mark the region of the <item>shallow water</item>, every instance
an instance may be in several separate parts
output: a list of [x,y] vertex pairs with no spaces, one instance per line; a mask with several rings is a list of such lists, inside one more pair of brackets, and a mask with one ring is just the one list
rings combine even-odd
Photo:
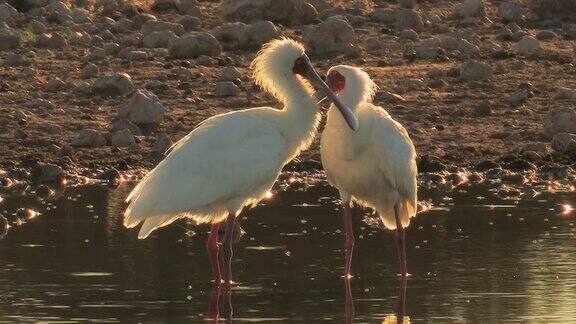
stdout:
[[[0,322],[24,321],[91,322],[144,321],[196,322],[204,319],[211,299],[211,273],[204,245],[208,228],[175,224],[142,241],[136,240],[136,231],[122,228],[119,214],[130,185],[117,188],[91,186],[71,188],[53,200],[42,201],[30,195],[1,195],[0,214],[9,217],[20,207],[32,208],[42,213],[26,223],[12,228],[0,243]],[[500,199],[489,186],[466,186],[447,194],[434,189],[421,192],[420,199],[430,199],[434,208],[414,220],[407,233],[407,253],[411,277],[407,284],[405,313],[412,323],[445,322],[572,322],[576,316],[576,229],[571,215],[562,215],[562,204],[574,204],[574,193],[545,193],[520,200]],[[235,247],[234,278],[238,283],[230,295],[221,294],[222,316],[226,318],[228,301],[232,306],[234,321],[345,321],[345,297],[343,279],[342,222],[334,190],[321,183],[306,190],[281,192],[240,218],[245,233]],[[355,308],[354,322],[381,322],[393,315],[399,290],[398,268],[391,234],[368,225],[363,219],[369,212],[355,209],[356,248],[354,252],[352,290]]]

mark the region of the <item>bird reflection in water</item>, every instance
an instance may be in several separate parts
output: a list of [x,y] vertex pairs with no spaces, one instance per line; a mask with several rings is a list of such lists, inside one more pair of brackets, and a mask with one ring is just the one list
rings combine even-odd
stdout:
[[[207,312],[206,317],[207,320],[212,323],[218,323],[221,319],[227,322],[231,322],[233,317],[232,296],[231,290],[232,286],[229,284],[223,283],[220,281],[214,281],[211,293],[210,301]],[[240,226],[238,222],[235,222],[232,237],[232,244],[238,244],[245,231]],[[216,257],[215,259],[211,257],[212,267],[221,268],[226,262],[224,257]],[[224,244],[223,239],[225,233],[222,231],[217,231],[218,239],[218,244],[220,245]]]
[[227,322],[231,322],[233,318],[232,294],[230,289],[222,289],[220,284],[215,283],[212,289],[211,296],[206,318],[209,322],[214,323],[218,323],[221,319]]
[[[399,285],[399,290],[395,308],[393,314],[389,314],[382,320],[382,324],[409,324],[410,322],[409,316],[406,316],[405,311],[406,292],[407,284],[407,277],[401,277]],[[355,309],[353,296],[351,290],[351,282],[350,278],[344,278],[345,288],[345,315],[346,323],[349,324],[354,322]]]

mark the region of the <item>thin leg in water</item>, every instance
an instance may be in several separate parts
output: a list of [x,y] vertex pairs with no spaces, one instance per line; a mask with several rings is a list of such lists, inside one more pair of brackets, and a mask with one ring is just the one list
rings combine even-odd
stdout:
[[350,324],[353,323],[354,319],[355,312],[354,301],[351,290],[351,280],[348,279],[350,278],[344,278],[345,290],[345,314],[346,324]]
[[410,274],[408,274],[406,257],[405,246],[405,232],[403,228],[400,220],[399,215],[398,205],[396,205],[394,209],[395,211],[396,228],[395,233],[395,238],[400,269],[401,271],[402,277],[406,277]]
[[218,237],[218,233],[220,225],[221,224],[217,223],[212,225],[211,230],[206,243],[206,247],[208,251],[213,275],[214,283],[216,285],[220,285],[221,281],[221,275],[219,263],[219,254]]
[[232,290],[228,289],[223,290],[222,299],[222,304],[223,302],[222,311],[222,318],[224,318],[225,319],[227,323],[232,323],[233,317],[233,313],[232,294]]
[[400,280],[400,284],[397,303],[396,308],[396,312],[395,310],[397,320],[397,324],[401,324],[404,323],[405,311],[406,290],[407,284],[407,277],[402,277]]
[[352,255],[355,241],[354,236],[352,224],[352,212],[350,204],[350,201],[344,201],[344,214],[345,236],[345,256],[346,260],[345,269],[345,279],[352,279],[351,270]]
[[209,306],[207,314],[207,320],[208,320],[213,323],[218,323],[219,317],[219,304],[220,294],[221,284],[219,283],[214,283],[213,288],[211,293],[211,297]]
[[230,213],[226,221],[226,229],[223,244],[223,274],[224,284],[229,287],[231,286],[232,282],[232,274],[231,266],[233,254],[232,244],[234,232],[235,222],[236,217],[234,214]]

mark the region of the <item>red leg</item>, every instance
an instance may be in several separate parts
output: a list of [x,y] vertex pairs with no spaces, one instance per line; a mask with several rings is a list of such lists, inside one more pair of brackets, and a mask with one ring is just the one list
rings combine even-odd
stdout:
[[349,200],[348,202],[344,202],[344,214],[345,236],[345,256],[346,260],[345,271],[345,279],[352,279],[351,271],[351,267],[352,255],[355,241],[354,236],[352,222],[352,212]]
[[395,206],[394,210],[395,210],[396,227],[395,234],[395,238],[398,257],[399,261],[399,265],[402,277],[407,277],[408,275],[406,255],[405,248],[405,232],[400,221],[399,216],[398,206]]
[[353,323],[354,319],[355,312],[354,301],[351,290],[351,279],[350,281],[348,277],[344,279],[345,287],[345,315],[346,323],[349,324]]
[[210,302],[207,317],[208,320],[213,323],[218,323],[219,319],[219,310],[220,288],[220,283],[214,283],[213,289],[212,289]]
[[397,320],[397,324],[402,324],[404,320],[405,312],[406,286],[407,288],[407,277],[402,277],[400,281],[400,284],[398,298],[397,302],[396,311],[395,310]]
[[218,233],[220,225],[221,224],[217,223],[212,225],[209,236],[206,243],[206,247],[209,253],[212,271],[215,285],[219,285],[221,282],[221,276],[219,262],[219,258]]
[[226,229],[223,244],[223,274],[224,284],[227,286],[231,286],[232,282],[231,269],[232,256],[233,256],[232,242],[234,231],[236,215],[230,213],[226,221]]
[[230,289],[225,289],[223,293],[222,300],[223,298],[223,310],[222,314],[223,318],[225,318],[227,323],[232,323],[233,317],[232,293]]

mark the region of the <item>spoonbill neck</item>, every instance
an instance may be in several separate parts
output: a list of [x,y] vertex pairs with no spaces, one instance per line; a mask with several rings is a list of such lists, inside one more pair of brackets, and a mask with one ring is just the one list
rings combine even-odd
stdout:
[[317,100],[313,94],[310,86],[298,77],[294,76],[287,79],[278,89],[282,94],[284,101],[284,108],[281,114],[282,118],[282,129],[291,147],[296,151],[295,154],[302,150],[306,149],[312,141],[316,132],[320,119],[320,110],[318,109]]

